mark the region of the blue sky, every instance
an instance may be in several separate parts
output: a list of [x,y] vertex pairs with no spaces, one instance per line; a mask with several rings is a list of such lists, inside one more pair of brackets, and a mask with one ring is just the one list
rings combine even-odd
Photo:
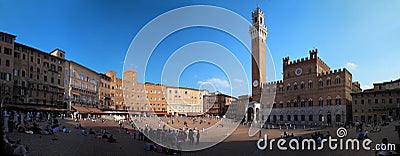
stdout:
[[[359,0],[351,1],[329,1],[307,0],[301,1],[291,0],[285,1],[279,0],[257,1],[253,0],[245,1],[188,1],[178,0],[174,1],[154,0],[140,1],[109,1],[105,0],[71,1],[42,1],[0,0],[0,30],[17,36],[17,42],[25,44],[47,52],[59,48],[67,52],[66,57],[99,72],[114,70],[121,76],[125,56],[132,41],[141,28],[153,19],[166,12],[176,8],[193,5],[212,5],[230,10],[250,21],[252,11],[259,5],[265,14],[265,19],[268,30],[267,44],[272,55],[276,71],[276,79],[281,79],[282,65],[282,57],[289,56],[294,59],[308,56],[308,51],[314,48],[318,48],[320,57],[333,69],[347,67],[353,75],[353,81],[359,81],[364,89],[372,86],[372,83],[390,80],[399,78],[400,68],[400,42],[400,1],[392,1]],[[194,27],[175,32],[163,40],[155,49],[153,58],[149,63],[144,81],[161,82],[162,65],[168,60],[168,55],[191,42],[208,41],[217,43],[234,53],[242,64],[249,79],[250,59],[243,45],[230,35],[216,29],[201,27]],[[181,74],[178,85],[188,87],[201,88],[204,82],[209,82],[224,92],[229,93],[230,84],[233,80],[229,81],[224,71],[216,66],[206,62],[200,62],[189,66]]]

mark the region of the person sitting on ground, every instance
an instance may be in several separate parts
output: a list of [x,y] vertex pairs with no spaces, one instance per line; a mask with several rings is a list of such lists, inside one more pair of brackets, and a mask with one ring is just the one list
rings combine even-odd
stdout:
[[116,139],[113,138],[113,135],[110,135],[110,136],[107,141],[107,142],[112,143],[117,143]]
[[63,126],[62,131],[64,133],[70,133],[71,131],[72,130],[68,130],[65,126]]
[[54,133],[52,128],[51,130],[49,125],[48,124],[44,130],[43,130],[42,134],[47,135],[53,135]]
[[97,134],[96,138],[101,139],[103,138],[102,134],[98,133],[100,134]]
[[8,138],[4,132],[3,135],[3,143],[4,147],[3,149],[5,150],[5,154],[12,155],[19,155],[26,156],[29,149],[28,147],[20,144],[20,142],[21,140],[14,141]]
[[85,129],[82,129],[81,134],[85,136],[87,135],[87,133]]
[[95,133],[92,128],[90,128],[89,133],[90,134],[96,135],[95,134]]

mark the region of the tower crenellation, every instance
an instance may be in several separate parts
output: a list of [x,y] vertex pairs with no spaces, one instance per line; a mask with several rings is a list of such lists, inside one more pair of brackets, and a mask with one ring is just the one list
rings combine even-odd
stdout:
[[310,59],[317,59],[318,57],[318,49],[316,48],[317,49],[313,49],[309,51]]

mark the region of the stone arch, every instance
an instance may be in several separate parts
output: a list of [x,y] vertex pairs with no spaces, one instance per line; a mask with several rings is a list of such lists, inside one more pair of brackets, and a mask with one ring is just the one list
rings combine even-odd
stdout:
[[253,107],[248,107],[247,110],[247,122],[251,122],[255,119],[253,118],[254,116],[254,111]]
[[256,108],[255,115],[256,113],[255,117],[255,121],[259,121],[259,108]]
[[340,114],[336,114],[335,119],[336,122],[341,122],[341,115]]

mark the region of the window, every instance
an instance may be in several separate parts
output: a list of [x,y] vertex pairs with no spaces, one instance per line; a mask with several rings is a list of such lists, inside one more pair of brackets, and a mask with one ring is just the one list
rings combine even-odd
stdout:
[[320,78],[319,82],[319,86],[322,87],[323,86],[323,82]]
[[294,101],[294,107],[298,107],[298,102],[296,101]]
[[309,121],[313,121],[313,115],[309,115]]
[[10,48],[8,48],[4,47],[4,54],[8,55],[12,55],[12,52]]
[[6,60],[6,67],[9,67],[10,65],[10,60]]
[[15,58],[19,59],[20,57],[19,53],[15,52],[14,53],[14,58]]
[[329,86],[331,85],[331,79],[329,78],[328,77],[326,85]]
[[287,86],[287,91],[290,91],[291,88],[289,83]]
[[340,77],[336,77],[335,83],[338,84],[340,84]]
[[283,102],[281,101],[279,105],[280,108],[283,108]]
[[5,42],[11,44],[12,42],[11,38],[7,37],[5,37]]
[[341,105],[341,99],[339,98],[335,100],[336,105]]
[[305,107],[305,101],[303,99],[301,102],[301,107]]
[[313,101],[311,100],[308,101],[308,106],[312,107],[313,105]]
[[294,90],[297,90],[297,84],[295,82],[294,86]]
[[317,105],[322,106],[323,106],[323,99],[321,97],[319,100],[319,104]]
[[13,72],[14,76],[19,76],[19,71],[16,69],[14,69]]
[[288,108],[291,107],[291,104],[289,100],[287,103],[287,106]]
[[301,82],[300,89],[304,89],[304,82]]

